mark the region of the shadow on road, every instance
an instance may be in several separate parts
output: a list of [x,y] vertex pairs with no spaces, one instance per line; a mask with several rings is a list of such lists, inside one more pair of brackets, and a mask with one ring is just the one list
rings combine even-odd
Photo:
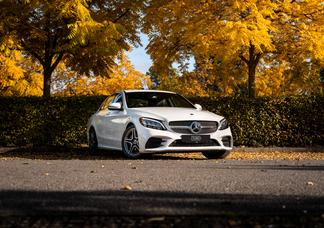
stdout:
[[132,192],[114,191],[92,192],[39,192],[17,191],[0,191],[0,227],[77,227],[153,227],[191,227],[195,228],[212,227],[324,227],[323,208],[323,198],[312,198],[302,199],[292,196],[286,197],[254,195],[198,194],[171,193],[161,192]]
[[324,197],[279,196],[269,195],[220,194],[202,194],[198,193],[164,192],[128,191],[111,191],[75,191],[71,192],[33,191],[0,191],[0,214],[9,216],[52,215],[85,215],[136,216],[170,215],[168,216],[183,215],[191,216],[198,215],[217,215],[228,214],[251,215],[283,215],[321,214],[324,209]]

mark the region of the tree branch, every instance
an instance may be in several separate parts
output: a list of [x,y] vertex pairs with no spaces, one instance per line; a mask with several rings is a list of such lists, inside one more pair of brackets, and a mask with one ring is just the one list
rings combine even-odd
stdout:
[[53,64],[51,66],[51,71],[54,71],[57,66],[62,59],[64,55],[64,54],[62,51],[55,60]]
[[27,48],[24,48],[25,52],[26,51],[36,58],[41,64],[42,65],[44,66],[45,65],[45,61],[42,59],[40,55],[39,55],[35,52]]
[[255,47],[250,40],[249,54],[249,57],[251,61],[255,53]]
[[44,66],[45,65],[45,61],[41,58],[41,56],[36,53],[36,52],[29,48],[27,46],[24,41],[20,41],[22,42],[21,45],[23,49],[23,51],[25,51],[29,53],[37,59],[41,64],[42,65]]
[[45,65],[45,61],[40,57],[42,56],[39,56],[36,52],[29,50],[31,51],[27,51],[32,55],[38,60],[39,60],[39,62],[43,65]]
[[259,54],[256,54],[255,58],[255,62],[259,62],[260,59],[262,55],[262,53],[257,53]]
[[239,56],[241,59],[242,60],[243,60],[247,65],[249,61],[242,55],[239,55]]
[[130,11],[130,9],[128,9],[120,15],[115,19],[111,22],[116,23]]

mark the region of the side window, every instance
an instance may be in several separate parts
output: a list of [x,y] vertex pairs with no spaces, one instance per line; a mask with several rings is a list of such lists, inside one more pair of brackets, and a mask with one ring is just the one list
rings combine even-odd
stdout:
[[114,100],[116,96],[114,95],[112,95],[107,98],[106,99],[102,104],[99,109],[99,111],[105,110],[108,109],[109,104]]

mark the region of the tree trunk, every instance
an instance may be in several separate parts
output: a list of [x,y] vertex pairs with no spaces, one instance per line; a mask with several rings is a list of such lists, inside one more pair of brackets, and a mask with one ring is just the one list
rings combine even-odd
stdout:
[[255,76],[256,72],[256,68],[257,64],[252,62],[250,62],[248,66],[248,96],[251,98],[255,98],[256,96],[256,78]]
[[260,53],[256,52],[255,47],[252,43],[250,43],[249,50],[249,59],[248,59],[242,55],[240,55],[240,58],[247,64],[248,68],[248,95],[251,99],[252,98],[256,97],[256,69],[260,59],[262,55],[262,53]]
[[45,98],[49,98],[51,94],[51,79],[52,71],[50,66],[45,66],[43,67],[44,69],[44,73],[43,71],[44,76],[43,93],[43,97]]

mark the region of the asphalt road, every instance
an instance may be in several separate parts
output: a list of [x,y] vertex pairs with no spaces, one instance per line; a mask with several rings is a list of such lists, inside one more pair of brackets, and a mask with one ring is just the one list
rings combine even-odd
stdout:
[[19,159],[17,160],[0,160],[0,214],[9,216],[16,215],[62,214],[125,215],[129,216],[138,215],[220,215],[226,213],[253,214],[303,214],[311,213],[324,214],[324,161],[266,161],[194,160],[126,160],[121,159],[111,160],[39,160]]

